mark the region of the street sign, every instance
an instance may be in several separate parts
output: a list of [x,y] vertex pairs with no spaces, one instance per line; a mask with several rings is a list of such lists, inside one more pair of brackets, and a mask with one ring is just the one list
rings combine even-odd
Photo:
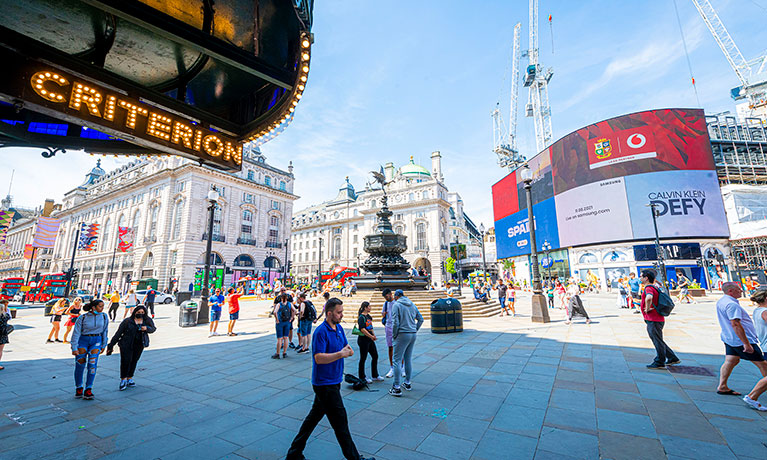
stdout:
[[545,257],[541,259],[541,266],[544,268],[548,268],[552,266],[553,266],[554,260],[553,258],[549,257]]

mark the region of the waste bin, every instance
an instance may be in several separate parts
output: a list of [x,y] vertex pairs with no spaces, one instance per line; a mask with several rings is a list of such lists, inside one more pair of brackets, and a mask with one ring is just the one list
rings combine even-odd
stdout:
[[189,300],[184,302],[179,308],[179,327],[191,327],[196,326],[197,322],[197,316],[198,304],[193,301]]
[[461,304],[457,299],[451,298],[435,299],[431,304],[430,312],[431,314],[431,329],[432,333],[442,333],[463,332],[462,308]]
[[181,305],[185,302],[191,300],[192,296],[192,292],[188,291],[180,291],[176,293],[176,303],[179,307]]

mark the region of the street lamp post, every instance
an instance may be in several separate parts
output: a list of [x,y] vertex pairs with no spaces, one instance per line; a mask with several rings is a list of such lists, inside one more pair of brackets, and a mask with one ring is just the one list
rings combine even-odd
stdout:
[[487,274],[486,259],[485,244],[484,240],[485,236],[485,228],[482,222],[480,225],[481,241],[482,254],[483,268],[483,272],[484,284],[487,285]]
[[532,305],[532,322],[546,323],[550,322],[546,300],[542,293],[541,280],[538,265],[537,248],[535,236],[535,224],[532,201],[531,185],[533,178],[529,167],[526,163],[521,170],[521,174],[526,194],[526,199],[528,211],[528,225],[530,237],[533,294],[531,299]]
[[652,214],[655,237],[656,256],[661,277],[662,286],[668,289],[666,277],[666,269],[665,265],[663,249],[660,243],[657,222],[657,217],[659,217],[659,212],[656,208],[657,205],[653,202],[648,205],[651,209],[651,214]]
[[288,249],[289,239],[285,239],[285,258],[283,268],[283,285],[285,285],[288,275]]
[[322,257],[323,237],[322,239],[323,232],[324,231],[320,230],[319,245],[318,269],[317,284],[317,291],[320,292],[321,290],[321,273],[322,261]]
[[273,258],[274,250],[270,248],[267,251],[267,256],[265,262],[265,266],[266,264],[268,271],[267,282],[271,287],[271,266],[273,265],[273,261],[272,256]]
[[210,295],[209,286],[209,281],[211,261],[214,218],[215,209],[219,198],[219,194],[215,186],[212,186],[208,193],[207,198],[209,202],[208,210],[209,214],[206,247],[204,272],[203,275],[200,308],[198,313],[197,324],[205,324],[209,322],[209,310],[208,299]]
[[461,288],[462,286],[462,281],[460,261],[460,252],[458,236],[456,234],[455,244],[456,252],[456,259],[455,266],[458,277],[458,296],[462,296]]
[[551,268],[553,264],[553,260],[550,255],[551,250],[551,246],[549,242],[545,240],[542,246],[542,247],[545,252],[546,256],[546,260],[548,267],[547,266],[548,278],[548,283],[551,283]]

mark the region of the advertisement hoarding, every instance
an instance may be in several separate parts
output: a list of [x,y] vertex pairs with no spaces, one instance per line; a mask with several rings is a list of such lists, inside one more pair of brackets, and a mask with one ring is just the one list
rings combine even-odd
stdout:
[[[655,237],[648,203],[656,203],[660,212],[658,219],[660,237],[729,237],[729,232],[703,111],[699,109],[662,109],[625,115],[590,125],[564,137],[528,162],[534,178],[532,184],[532,200],[537,222],[536,233],[541,228],[556,231],[537,238],[540,246],[545,237],[553,248]],[[519,170],[510,174],[492,187],[496,228],[498,258],[504,258],[530,253],[527,235],[517,231],[527,219],[525,190]],[[546,202],[551,202],[551,210],[544,204],[541,216],[537,209]]]
[[[496,240],[496,246],[499,257],[506,258],[530,253],[530,241],[528,211],[524,209],[495,222]],[[555,248],[560,247],[559,240],[559,232],[557,226],[557,219],[554,198],[549,199],[533,205],[533,209],[535,222],[536,240],[538,251],[543,251],[544,244],[548,242],[548,247]]]

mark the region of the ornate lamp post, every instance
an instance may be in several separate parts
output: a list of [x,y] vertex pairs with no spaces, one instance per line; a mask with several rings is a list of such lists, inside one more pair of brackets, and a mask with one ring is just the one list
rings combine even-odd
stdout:
[[485,236],[485,228],[483,224],[484,223],[480,223],[480,227],[479,229],[481,236],[482,259],[483,263],[483,272],[484,284],[487,285],[487,274],[486,259],[485,244],[484,240]]
[[664,258],[664,252],[659,240],[659,236],[656,218],[660,216],[659,212],[656,208],[656,204],[652,202],[648,205],[651,209],[653,221],[655,236],[655,240],[656,256],[661,278],[662,284],[667,290],[668,288],[666,277],[666,270]]
[[200,308],[198,312],[197,324],[204,324],[209,322],[209,310],[208,299],[210,295],[209,286],[209,281],[211,260],[214,218],[215,209],[219,198],[219,193],[213,185],[207,196],[209,203],[208,209],[209,213],[205,259],[205,264],[202,282],[202,286]]
[[265,264],[268,270],[267,282],[271,287],[271,268],[273,264],[274,263],[272,258],[274,253],[274,250],[270,247],[267,251],[266,259],[265,260]]
[[460,255],[459,240],[456,234],[455,244],[456,250],[456,260],[455,264],[456,272],[458,276],[458,296],[462,296],[461,288],[462,284],[462,280],[460,262]]
[[283,285],[285,285],[285,283],[288,277],[288,249],[289,239],[285,239],[285,258],[283,268]]
[[324,234],[324,230],[319,230],[319,252],[318,263],[317,286],[317,291],[320,292],[322,287],[321,278],[322,256],[323,239],[322,236]]
[[548,283],[551,283],[551,268],[553,264],[553,260],[550,255],[551,249],[551,245],[548,241],[544,241],[543,245],[542,243],[542,248],[545,252],[546,256],[546,262],[548,266],[547,268],[548,274]]
[[546,300],[542,293],[541,280],[538,265],[537,248],[535,236],[535,223],[533,211],[531,188],[533,177],[532,172],[526,163],[521,170],[521,176],[524,183],[528,212],[528,223],[530,238],[533,292],[532,299],[532,321],[537,322],[546,323],[550,322],[548,311],[546,304]]

